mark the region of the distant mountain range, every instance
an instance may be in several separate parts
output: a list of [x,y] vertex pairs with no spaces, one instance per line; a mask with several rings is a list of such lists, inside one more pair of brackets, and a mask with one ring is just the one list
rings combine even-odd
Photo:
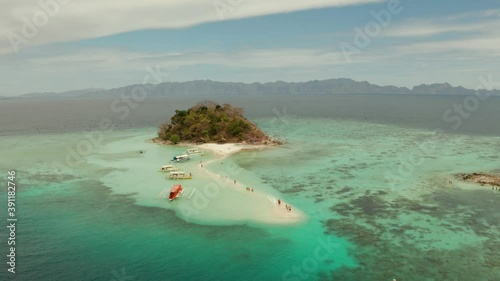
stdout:
[[75,90],[57,93],[55,92],[51,92],[31,93],[22,95],[19,97],[28,98],[47,97],[47,98],[68,97],[76,97],[85,96],[89,94],[100,92],[103,93],[108,90],[105,89],[93,88],[87,88],[89,89]]
[[[219,82],[208,80],[201,80],[185,82],[165,82],[160,84],[134,85],[111,89],[97,89],[93,88],[56,93],[52,92],[26,94],[15,98],[63,98],[86,97],[114,97],[123,95],[128,96],[137,91],[136,95],[140,95],[140,89],[148,88],[148,96],[154,96],[158,97],[169,96],[189,95],[193,96],[204,95],[317,95],[356,94],[397,94],[412,95],[416,94],[423,95],[470,95],[475,94],[475,90],[467,89],[463,87],[454,87],[447,83],[432,84],[428,85],[424,84],[416,86],[411,89],[405,87],[387,86],[380,86],[364,81],[360,82],[343,78],[318,81],[298,82],[285,82],[281,81],[265,83],[251,83]],[[500,90],[491,90],[489,94],[500,96]],[[481,90],[481,94],[485,94],[489,91]]]

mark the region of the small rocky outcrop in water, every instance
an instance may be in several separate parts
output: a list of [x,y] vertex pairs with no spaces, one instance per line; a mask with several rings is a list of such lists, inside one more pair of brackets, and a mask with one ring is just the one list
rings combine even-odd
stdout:
[[480,185],[500,186],[500,176],[496,175],[491,175],[483,173],[461,173],[456,175],[458,178],[464,181],[467,181],[482,184]]
[[243,109],[226,104],[221,105],[213,102],[202,102],[186,110],[176,110],[170,121],[162,124],[158,132],[158,137],[157,141],[176,144],[180,142],[201,143],[213,142],[224,143],[239,143],[243,142],[247,143],[266,144],[280,144],[276,141],[272,140],[261,131],[258,127],[243,116]]

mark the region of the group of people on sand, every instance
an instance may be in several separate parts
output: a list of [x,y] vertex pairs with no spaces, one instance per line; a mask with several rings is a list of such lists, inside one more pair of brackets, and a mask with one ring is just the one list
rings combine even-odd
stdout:
[[[292,208],[291,205],[285,204],[285,209],[289,212],[291,212]],[[249,191],[254,192],[254,189],[249,187],[246,187],[246,191]],[[281,199],[278,199],[278,205],[281,205],[282,202]],[[202,161],[200,161],[200,166],[203,167]],[[236,184],[236,180],[234,180],[233,183]],[[223,162],[220,163],[223,164]]]
[[[249,187],[246,187],[246,190],[249,191],[254,192],[254,189]],[[203,168],[203,164],[202,163],[204,162],[200,161],[200,165],[202,169]],[[238,182],[235,180],[233,180],[233,183],[235,184]],[[220,163],[223,164],[223,162]],[[228,177],[226,176],[225,176],[226,178]],[[220,176],[222,177],[221,174]]]
[[[285,207],[288,212],[291,212],[291,205],[285,204]],[[282,203],[281,199],[278,199],[278,205],[281,205],[281,201]]]

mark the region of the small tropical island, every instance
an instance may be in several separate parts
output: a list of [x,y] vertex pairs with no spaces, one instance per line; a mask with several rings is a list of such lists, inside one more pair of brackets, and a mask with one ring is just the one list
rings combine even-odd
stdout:
[[[300,209],[293,205],[284,198],[279,198],[265,186],[257,184],[249,184],[245,182],[248,178],[238,176],[242,171],[234,174],[234,166],[226,164],[225,158],[244,150],[261,150],[278,146],[281,142],[268,136],[253,123],[243,116],[243,109],[227,104],[219,104],[208,100],[197,104],[186,110],[176,110],[170,121],[160,125],[157,138],[152,139],[154,143],[168,146],[173,145],[191,147],[186,150],[186,154],[174,156],[168,165],[161,166],[161,172],[168,172],[168,179],[176,181],[181,180],[193,180],[193,187],[184,187],[177,181],[171,189],[167,188],[159,193],[157,198],[164,198],[167,194],[170,201],[182,196],[186,200],[181,200],[171,207],[178,211],[180,216],[185,216],[185,210],[198,208],[192,205],[197,200],[205,200],[207,186],[215,186],[217,193],[224,189],[224,196],[218,196],[210,197],[211,202],[217,202],[210,205],[195,217],[210,220],[216,217],[223,218],[230,221],[247,221],[270,224],[297,224],[305,221],[307,217]],[[214,165],[228,167],[218,174],[209,169]],[[189,169],[184,172],[180,169]],[[212,152],[206,155],[206,151]],[[189,200],[193,195],[193,201]]]
[[253,123],[243,116],[243,109],[227,104],[221,105],[211,101],[201,102],[186,110],[176,110],[170,121],[161,124],[158,133],[158,137],[153,141],[170,144],[189,143],[203,144],[204,143],[217,143],[221,144],[228,143],[234,143],[276,145],[282,143],[278,140],[272,139],[263,132]]

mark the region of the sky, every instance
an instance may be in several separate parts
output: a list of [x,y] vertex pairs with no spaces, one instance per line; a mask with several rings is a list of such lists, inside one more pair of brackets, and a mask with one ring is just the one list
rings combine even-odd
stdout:
[[[474,89],[481,85],[481,76],[500,83],[500,0],[301,0],[140,0],[25,0],[9,1],[1,0],[0,10],[0,96],[10,96],[36,92],[58,92],[89,88],[114,88],[148,81],[152,83],[176,81],[206,80],[242,82],[303,81],[346,78],[378,84],[411,87],[416,85],[448,82],[454,86],[462,86]],[[146,79],[153,69],[163,74],[151,80]]]

